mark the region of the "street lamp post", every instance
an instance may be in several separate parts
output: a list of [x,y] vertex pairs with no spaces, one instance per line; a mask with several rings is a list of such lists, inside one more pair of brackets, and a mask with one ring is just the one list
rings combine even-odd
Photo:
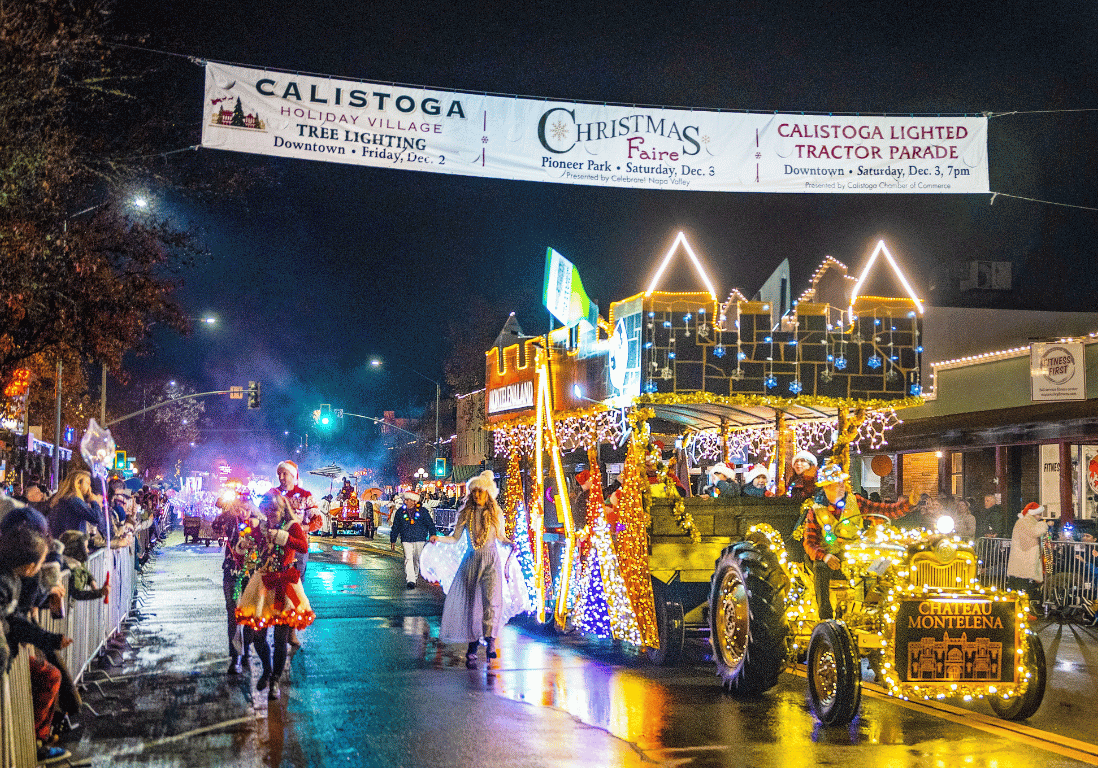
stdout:
[[[399,365],[403,368],[436,385],[435,434],[434,447],[435,459],[438,455],[439,445],[440,394],[441,390],[441,386],[439,382],[406,365]],[[372,358],[369,362],[372,367],[380,369],[383,365],[383,361],[378,358]]]
[[287,436],[292,435],[298,438],[299,444],[297,451],[299,454],[303,446],[306,450],[308,448],[307,439],[307,432],[303,438],[303,436],[295,432],[287,430],[284,430],[284,435]]

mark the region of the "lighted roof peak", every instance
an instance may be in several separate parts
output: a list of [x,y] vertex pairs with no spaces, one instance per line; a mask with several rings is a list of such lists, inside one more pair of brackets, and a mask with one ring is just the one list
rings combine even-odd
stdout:
[[909,282],[883,240],[878,241],[873,253],[858,279],[851,293],[849,312],[852,323],[854,318],[853,307],[865,281],[880,255],[883,254],[908,295],[915,304],[917,311],[921,314],[925,313],[922,301],[918,298]]
[[693,249],[686,238],[684,232],[679,231],[674,241],[664,257],[662,262],[645,293],[646,297],[650,296],[656,289],[667,267],[680,245],[681,245],[688,255],[697,273],[700,277],[712,299],[716,301],[716,290],[714,286]]

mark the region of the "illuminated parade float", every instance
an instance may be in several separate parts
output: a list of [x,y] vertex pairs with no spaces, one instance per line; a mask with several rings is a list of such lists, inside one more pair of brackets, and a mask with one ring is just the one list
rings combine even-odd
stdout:
[[[850,452],[880,450],[900,408],[921,403],[921,302],[882,241],[855,280],[834,258],[825,260],[797,301],[786,301],[786,288],[752,302],[735,289],[723,302],[681,232],[659,266],[647,292],[612,303],[606,320],[587,299],[574,266],[550,248],[546,262],[545,304],[566,325],[541,336],[524,336],[513,315],[486,355],[486,417],[498,457],[507,463],[502,503],[539,620],[562,630],[617,641],[645,650],[655,663],[674,664],[688,635],[708,634],[720,677],[731,693],[758,694],[772,687],[788,664],[806,662],[812,706],[824,723],[850,722],[860,707],[862,657],[891,695],[907,698],[987,697],[1000,716],[1020,720],[1036,711],[1044,692],[1045,666],[1040,640],[1028,630],[1026,595],[980,586],[973,544],[947,532],[902,531],[887,524],[910,508],[905,498],[893,504],[870,503],[850,488]],[[690,479],[717,464],[767,478],[760,495],[700,495]],[[829,593],[830,611],[820,611],[806,528],[816,525],[822,547],[837,558]],[[668,292],[657,290],[667,267],[680,254],[690,260],[704,291]],[[819,476],[805,499],[787,496],[794,456],[822,457]],[[901,297],[865,296],[867,279],[882,269],[903,289]],[[602,454],[613,453],[621,463],[620,488],[605,492]],[[570,497],[565,458],[581,465]]]

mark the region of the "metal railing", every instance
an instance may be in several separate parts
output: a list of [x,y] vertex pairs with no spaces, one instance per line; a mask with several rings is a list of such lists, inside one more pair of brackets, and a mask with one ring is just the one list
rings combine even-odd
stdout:
[[[75,680],[79,682],[91,663],[114,634],[119,631],[131,610],[136,590],[134,545],[125,547],[99,550],[90,555],[87,567],[98,583],[103,584],[109,572],[110,576],[108,601],[68,599],[64,618],[55,619],[46,611],[39,611],[39,623],[44,629],[71,637],[74,643],[58,652]],[[0,768],[33,768],[37,762],[28,658],[32,648],[23,645],[10,671],[0,676]],[[147,521],[137,532],[147,546],[149,542]]]
[[[1058,612],[1063,618],[1093,619],[1098,604],[1098,542],[1069,541],[1052,541],[1051,552],[1052,573],[1046,575],[1042,584],[1042,600],[1045,612]],[[1008,585],[1007,568],[1011,546],[1011,539],[983,538],[977,541],[977,553],[981,562],[981,584],[1005,589]]]

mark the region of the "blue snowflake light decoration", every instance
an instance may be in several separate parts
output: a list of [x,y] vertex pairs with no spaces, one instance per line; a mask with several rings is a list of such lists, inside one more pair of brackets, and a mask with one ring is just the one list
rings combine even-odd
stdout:
[[800,393],[803,388],[801,382],[798,380],[794,380],[788,385],[789,392],[795,395]]
[[713,351],[713,355],[718,358],[723,358],[726,353],[725,349],[723,345],[717,345]]
[[879,369],[882,365],[882,361],[880,357],[875,354],[866,361],[866,365],[870,368],[874,370]]
[[916,397],[921,395],[921,385],[917,382],[910,385],[909,391],[911,395]]
[[765,385],[768,389],[772,389],[777,387],[778,382],[776,377],[771,374],[765,378]]
[[833,362],[836,369],[841,371],[845,369],[847,365],[847,360],[842,356],[835,357]]
[[644,391],[647,393],[653,393],[657,392],[657,386],[654,380],[649,380],[644,387]]

